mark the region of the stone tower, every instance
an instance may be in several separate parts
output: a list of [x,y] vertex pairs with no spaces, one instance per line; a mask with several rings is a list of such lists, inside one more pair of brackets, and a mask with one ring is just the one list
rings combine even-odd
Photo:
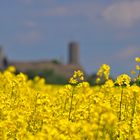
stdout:
[[69,45],[69,58],[68,63],[71,64],[75,65],[79,65],[79,44],[76,42],[70,42]]
[[4,47],[0,46],[0,69],[5,69],[6,68],[8,64],[7,59],[4,53],[3,48]]

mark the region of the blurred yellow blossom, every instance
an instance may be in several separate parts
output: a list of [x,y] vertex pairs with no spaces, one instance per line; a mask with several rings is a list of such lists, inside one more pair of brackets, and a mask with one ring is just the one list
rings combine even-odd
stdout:
[[135,60],[135,61],[139,63],[140,61],[140,57],[136,57]]

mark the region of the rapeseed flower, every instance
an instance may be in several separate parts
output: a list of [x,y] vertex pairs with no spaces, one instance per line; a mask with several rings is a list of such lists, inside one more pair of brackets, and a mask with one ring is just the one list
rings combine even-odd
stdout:
[[[70,80],[70,83],[64,86],[52,85],[47,84],[43,78],[37,77],[32,80],[28,78],[25,74],[21,73],[17,75],[14,72],[14,70],[7,70],[0,73],[0,139],[5,140],[11,139],[22,140],[47,140],[60,139],[64,140],[73,139],[81,140],[86,139],[92,140],[93,139],[105,140],[120,139],[140,139],[140,95],[139,97],[140,87],[136,84],[130,85],[131,79],[127,74],[123,74],[117,77],[116,83],[109,79],[110,68],[108,65],[104,64],[98,74],[99,76],[103,76],[107,79],[104,84],[100,86],[99,85],[91,87],[88,82],[84,81],[84,74],[80,71],[75,71],[74,74]],[[117,83],[119,86],[114,85]]]
[[118,76],[116,82],[118,85],[123,86],[123,85],[128,86],[130,85],[131,79],[127,74],[122,74]]
[[135,60],[135,61],[139,63],[140,61],[140,57],[136,57]]

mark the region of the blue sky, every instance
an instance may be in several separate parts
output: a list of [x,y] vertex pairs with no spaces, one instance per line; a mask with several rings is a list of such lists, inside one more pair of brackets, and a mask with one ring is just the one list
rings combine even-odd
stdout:
[[99,67],[102,63],[108,63],[111,67],[111,71],[112,75],[120,74],[125,72],[129,73],[130,70],[135,68],[135,64],[134,59],[136,56],[140,56],[140,0],[105,0],[45,0],[5,0],[0,2],[0,43],[4,48],[5,53],[9,59],[16,60],[27,60],[50,59],[54,58],[57,59],[63,59],[66,64],[67,60],[67,46],[70,41],[77,41],[80,45],[80,60],[81,64],[89,74],[90,73],[96,72]]

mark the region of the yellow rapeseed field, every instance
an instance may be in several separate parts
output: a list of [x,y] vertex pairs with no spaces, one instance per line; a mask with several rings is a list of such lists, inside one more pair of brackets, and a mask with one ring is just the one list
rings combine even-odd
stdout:
[[[131,78],[127,74],[123,74],[118,76],[114,82],[109,77],[110,72],[110,68],[107,64],[103,64],[97,73],[98,77],[96,82],[99,83],[100,81],[100,77],[104,77],[106,81],[103,85],[91,87],[84,79],[84,74],[80,71],[75,71],[73,77],[71,77],[68,85],[60,86],[56,85],[52,85],[46,84],[45,80],[36,76],[33,80],[28,79],[26,75],[22,73],[15,75],[15,68],[11,66],[5,71],[0,73],[0,140],[140,140],[140,88],[138,84],[140,78],[139,73],[135,80],[134,84],[130,84]],[[139,62],[140,64],[140,58],[136,58],[135,60],[138,64],[136,65],[136,69],[140,72]]]

